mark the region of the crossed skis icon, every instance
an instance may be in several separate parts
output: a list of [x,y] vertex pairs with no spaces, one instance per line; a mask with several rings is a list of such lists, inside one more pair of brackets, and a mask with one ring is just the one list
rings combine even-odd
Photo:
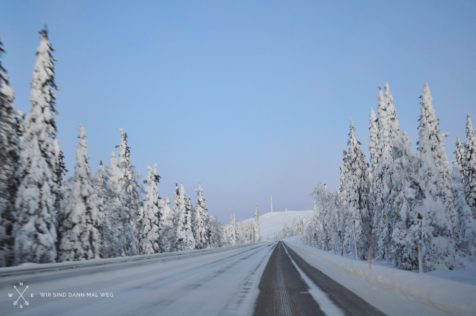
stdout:
[[[18,297],[13,303],[14,306],[19,306],[19,308],[23,308],[23,304],[26,306],[30,305],[29,304],[29,302],[24,296],[25,292],[28,290],[29,286],[27,284],[20,293],[20,291],[15,284],[14,286],[14,288],[18,294]],[[13,293],[9,293],[9,295],[7,296],[12,297],[13,295]],[[19,285],[22,286],[22,284]],[[23,300],[23,303],[22,302]]]

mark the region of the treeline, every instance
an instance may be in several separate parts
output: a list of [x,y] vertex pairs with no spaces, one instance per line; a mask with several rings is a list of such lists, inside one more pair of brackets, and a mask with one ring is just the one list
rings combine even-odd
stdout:
[[371,108],[370,117],[370,139],[369,143],[370,161],[365,160],[351,120],[347,148],[343,153],[343,162],[340,168],[340,184],[337,192],[329,192],[324,184],[314,191],[317,204],[312,218],[304,222],[297,222],[291,227],[286,227],[285,235],[300,233],[309,244],[344,255],[350,255],[363,260],[371,257],[390,262],[400,269],[429,271],[441,266],[452,269],[463,264],[466,259],[474,260],[476,243],[476,138],[470,114],[467,115],[465,144],[457,138],[454,161],[451,169],[444,146],[445,134],[440,132],[439,121],[435,113],[429,86],[425,84],[420,98],[421,112],[419,117],[417,151],[413,151],[409,138],[400,128],[391,92],[387,83],[384,90],[378,90],[378,117]]
[[248,220],[242,221],[237,221],[235,214],[231,215],[230,224],[224,226],[224,243],[228,245],[235,245],[242,244],[255,243],[261,241],[260,229],[259,218],[259,210],[257,206],[255,209],[253,221]]
[[[56,136],[56,90],[53,49],[48,39],[47,29],[40,31],[40,43],[36,52],[36,61],[33,72],[30,97],[31,104],[29,112],[26,116],[13,106],[14,92],[9,83],[5,68],[0,64],[0,267],[28,262],[39,263],[114,257],[223,246],[224,242],[224,226],[214,217],[209,215],[201,186],[196,191],[196,202],[194,207],[190,198],[186,197],[183,185],[177,184],[171,210],[168,198],[160,197],[157,186],[160,178],[157,172],[157,166],[149,167],[144,187],[138,179],[130,158],[131,150],[127,141],[127,134],[121,129],[121,140],[118,159],[112,150],[109,167],[101,163],[94,176],[90,171],[85,130],[80,126],[74,175],[68,182],[64,178],[66,171],[63,154]],[[5,52],[0,41],[0,53]]]

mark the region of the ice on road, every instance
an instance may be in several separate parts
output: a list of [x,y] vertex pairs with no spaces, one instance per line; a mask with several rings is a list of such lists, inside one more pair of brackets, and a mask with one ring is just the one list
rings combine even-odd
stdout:
[[[252,314],[255,302],[259,293],[258,284],[275,244],[270,242],[234,248],[225,248],[188,257],[156,257],[146,260],[122,263],[114,263],[95,266],[88,266],[72,269],[31,273],[34,269],[27,270],[28,274],[16,273],[10,276],[5,275],[0,278],[0,310],[2,315],[16,314],[21,315],[153,315],[247,315]],[[21,308],[12,305],[18,295],[13,288],[21,282],[29,287],[24,296],[30,305]],[[105,293],[113,297],[86,297],[92,295]],[[52,296],[41,298],[41,294]]]

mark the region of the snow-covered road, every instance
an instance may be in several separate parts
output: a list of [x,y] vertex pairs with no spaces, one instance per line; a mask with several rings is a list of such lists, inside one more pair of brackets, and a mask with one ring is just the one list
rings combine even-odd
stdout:
[[368,264],[328,253],[292,240],[284,242],[272,242],[221,248],[142,256],[52,264],[30,265],[0,269],[0,315],[237,315],[383,315],[472,315],[476,305],[474,301],[476,290],[475,286],[378,266],[369,269]]
[[262,243],[242,247],[226,248],[194,254],[190,256],[152,256],[143,260],[104,263],[79,265],[73,268],[56,265],[63,270],[56,271],[55,265],[45,268],[28,268],[12,271],[13,275],[0,271],[0,310],[2,315],[18,314],[25,315],[155,315],[248,315],[253,313],[254,303],[258,295],[258,284],[269,257],[274,247],[275,243]]

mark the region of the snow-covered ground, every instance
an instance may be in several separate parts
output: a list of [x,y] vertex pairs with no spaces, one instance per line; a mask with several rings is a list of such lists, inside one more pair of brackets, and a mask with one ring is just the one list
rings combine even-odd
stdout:
[[[0,276],[0,314],[43,315],[149,315],[153,314],[172,315],[251,315],[258,292],[258,285],[263,271],[273,248],[274,243],[261,243],[250,245],[200,251],[113,259],[64,264],[32,265],[2,269]],[[25,299],[19,297],[27,284],[28,288],[23,294]],[[49,292],[50,297],[41,297],[42,293],[46,296]],[[112,297],[101,297],[103,293]],[[12,305],[17,299],[18,305]],[[24,308],[19,307],[20,302]],[[24,299],[28,302],[26,306]]]
[[[284,211],[276,212],[270,212],[263,214],[259,216],[260,230],[261,238],[265,240],[273,238],[277,234],[281,232],[284,224],[292,225],[293,221],[298,219],[304,217],[312,215],[312,210],[295,211],[289,210]],[[245,220],[245,222],[254,221],[254,218],[250,218]]]
[[[306,261],[333,279],[349,289],[385,313],[391,315],[473,315],[476,308],[476,286],[432,276],[431,274],[419,274],[374,264],[370,270],[368,263],[354,260],[329,253],[303,244],[296,238],[288,238],[285,243]],[[436,271],[434,274],[439,275]]]

